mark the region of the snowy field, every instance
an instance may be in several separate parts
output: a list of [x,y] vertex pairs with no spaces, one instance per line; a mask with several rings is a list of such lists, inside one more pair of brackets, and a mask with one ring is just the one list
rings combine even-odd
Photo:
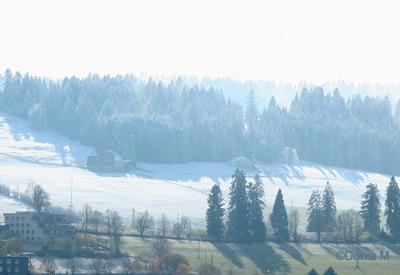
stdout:
[[[217,163],[155,164],[139,163],[136,171],[131,174],[99,174],[81,168],[92,149],[51,131],[38,132],[30,129],[25,121],[0,113],[0,182],[8,185],[22,193],[30,182],[41,184],[50,195],[52,203],[66,208],[70,203],[71,184],[73,192],[73,207],[79,211],[86,202],[97,210],[115,209],[128,219],[133,207],[138,211],[148,210],[157,216],[164,212],[171,217],[176,217],[177,213],[182,213],[200,221],[205,215],[208,191],[214,183],[220,183],[225,193],[229,192],[229,180],[236,167],[223,163]],[[291,202],[294,206],[305,207],[313,188],[322,190],[327,181],[331,182],[335,194],[338,208],[358,208],[364,187],[369,182],[378,183],[382,196],[390,177],[378,174],[325,166],[309,163],[302,163],[296,166],[258,164],[257,167],[265,184],[267,205],[272,205],[277,188],[282,188],[287,207]],[[1,198],[0,205],[3,212],[12,210],[15,205],[12,200]],[[248,175],[251,176],[256,172],[248,170]]]

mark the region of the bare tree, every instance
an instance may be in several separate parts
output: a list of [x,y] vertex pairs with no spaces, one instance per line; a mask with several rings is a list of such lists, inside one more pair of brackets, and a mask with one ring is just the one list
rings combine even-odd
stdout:
[[86,204],[85,204],[81,213],[82,221],[82,230],[88,231],[88,226],[90,222],[92,214],[92,209],[90,205]]
[[22,238],[18,236],[15,236],[10,239],[6,241],[6,242],[2,248],[4,254],[7,255],[19,255],[23,250],[23,242]]
[[120,236],[122,232],[123,227],[122,224],[122,219],[118,212],[114,211],[111,211],[110,214],[110,231],[112,239],[113,239],[115,251],[118,255],[119,251],[120,241]]
[[95,233],[98,234],[100,225],[102,224],[104,219],[104,216],[100,211],[94,210],[91,216],[91,222],[94,226],[95,230]]
[[72,257],[68,259],[67,260],[65,264],[65,268],[70,272],[68,273],[73,275],[76,274],[80,271],[79,268],[79,264],[77,260],[73,257]]
[[168,253],[170,250],[170,245],[167,239],[161,238],[154,238],[152,242],[151,243],[151,248],[155,256],[159,257],[160,258],[164,255]]
[[91,259],[91,261],[89,267],[90,271],[91,271],[97,275],[105,273],[106,269],[105,263],[104,260],[98,257]]
[[122,266],[121,264],[122,270],[122,272],[125,274],[135,274],[135,272],[134,259],[130,257],[124,257],[122,261]]
[[164,214],[163,213],[158,222],[158,225],[160,233],[163,238],[167,235],[168,231],[169,231],[170,223],[166,215]]
[[131,227],[134,228],[135,228],[136,224],[136,213],[135,208],[132,208],[132,212],[131,223]]
[[363,232],[363,222],[361,217],[357,211],[353,210],[348,210],[339,214],[337,220],[337,233],[339,234],[339,238],[342,238],[345,242],[358,241],[359,241],[360,238]]
[[111,210],[109,209],[107,209],[105,213],[105,223],[107,230],[107,234],[110,235],[111,233]]
[[113,259],[109,259],[104,261],[105,270],[107,273],[108,274],[112,274],[115,268],[116,268],[116,264],[114,263]]
[[54,258],[47,256],[41,260],[41,264],[40,265],[41,269],[47,273],[47,274],[51,274],[55,272],[56,270],[56,264],[54,260]]
[[180,239],[184,231],[184,228],[181,222],[178,221],[173,224],[173,235],[179,239]]
[[136,227],[142,238],[144,237],[144,233],[148,230],[153,227],[154,223],[154,220],[147,210],[145,212],[139,213],[138,213],[136,221]]
[[32,200],[34,208],[37,212],[39,212],[45,207],[49,205],[50,196],[49,195],[40,185],[36,185],[33,189],[32,196]]

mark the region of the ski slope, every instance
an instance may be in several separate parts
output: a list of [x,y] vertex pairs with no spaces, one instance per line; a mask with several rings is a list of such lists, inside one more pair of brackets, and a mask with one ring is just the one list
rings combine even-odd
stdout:
[[[114,209],[120,212],[125,218],[129,218],[133,207],[138,211],[149,210],[152,214],[157,216],[164,212],[172,218],[181,212],[199,221],[203,220],[206,209],[208,191],[214,183],[220,183],[225,194],[229,193],[229,180],[236,167],[224,163],[194,162],[183,164],[155,164],[139,163],[136,171],[129,174],[107,174],[95,173],[82,168],[88,154],[93,150],[52,131],[33,131],[25,121],[0,113],[0,182],[8,185],[12,188],[23,192],[29,183],[41,184],[49,194],[54,205],[68,207],[71,202],[70,195],[72,186],[72,203],[75,210],[80,210],[86,202],[98,210]],[[382,195],[389,181],[388,176],[360,171],[331,167],[309,163],[302,163],[296,166],[258,164],[257,167],[265,185],[267,206],[272,204],[278,187],[282,189],[286,205],[305,207],[313,188],[322,190],[327,181],[331,182],[335,194],[338,208],[358,208],[365,185],[370,182],[378,184]],[[0,198],[0,204],[13,204],[13,200]],[[256,171],[247,171],[248,176],[253,176]],[[11,210],[13,206],[0,209]]]

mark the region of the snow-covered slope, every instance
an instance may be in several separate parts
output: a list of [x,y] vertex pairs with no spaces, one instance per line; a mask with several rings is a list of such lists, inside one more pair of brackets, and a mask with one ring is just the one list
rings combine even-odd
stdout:
[[[50,193],[52,204],[67,207],[70,203],[71,181],[73,193],[73,206],[78,211],[86,202],[98,210],[115,209],[128,218],[133,207],[138,211],[148,210],[157,216],[164,212],[173,217],[182,212],[194,218],[202,219],[205,215],[207,194],[212,185],[216,182],[220,183],[225,193],[229,191],[229,180],[235,168],[225,163],[202,163],[170,164],[166,165],[139,163],[137,171],[131,174],[99,174],[81,168],[92,149],[70,140],[51,131],[36,132],[30,129],[25,121],[0,113],[0,182],[22,192],[30,182],[40,184]],[[365,184],[372,182],[378,184],[382,193],[389,180],[387,176],[373,173],[323,166],[310,163],[304,163],[296,166],[257,164],[265,184],[267,205],[272,205],[277,188],[282,188],[286,203],[304,207],[313,189],[322,189],[327,181],[331,181],[336,197],[338,208],[358,208],[360,200]],[[252,176],[255,172],[249,171],[248,175]]]

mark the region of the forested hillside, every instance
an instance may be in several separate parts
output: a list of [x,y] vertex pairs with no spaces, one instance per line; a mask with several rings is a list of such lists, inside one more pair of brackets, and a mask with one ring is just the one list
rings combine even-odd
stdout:
[[251,92],[245,110],[237,104],[225,99],[221,91],[186,86],[179,79],[166,85],[152,81],[141,81],[132,76],[100,77],[94,74],[82,79],[71,77],[58,82],[12,72],[8,69],[3,76],[4,84],[0,96],[0,110],[27,119],[35,129],[54,129],[85,144],[112,149],[118,152],[125,158],[134,158],[139,161],[167,163],[191,161],[224,161],[243,155],[263,161],[274,162],[279,160],[284,147],[295,148],[301,159],[326,164],[396,174],[400,174],[400,103],[393,111],[388,97],[356,97],[346,101],[337,90],[328,93],[319,88],[300,91],[289,108],[280,107],[272,97],[267,106],[258,106]]

